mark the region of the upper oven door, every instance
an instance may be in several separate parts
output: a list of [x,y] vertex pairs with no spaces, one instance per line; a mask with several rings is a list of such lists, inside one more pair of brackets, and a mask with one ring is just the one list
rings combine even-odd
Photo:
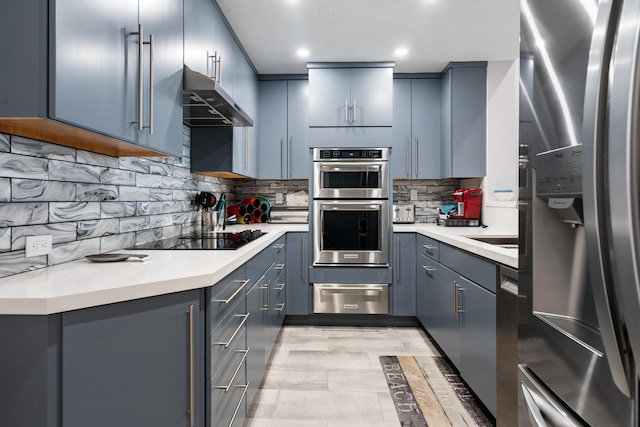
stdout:
[[331,161],[322,161],[314,162],[314,182],[313,197],[320,199],[389,199],[389,181],[388,162],[384,161],[367,161],[351,161],[347,162]]
[[370,265],[381,266],[388,265],[389,240],[389,202],[382,200],[365,200],[323,201],[314,201],[314,223],[313,227],[314,247],[314,265]]

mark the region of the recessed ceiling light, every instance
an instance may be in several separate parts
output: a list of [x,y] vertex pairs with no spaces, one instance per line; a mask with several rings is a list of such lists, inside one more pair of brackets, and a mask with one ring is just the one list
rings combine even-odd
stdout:
[[404,56],[408,54],[408,49],[403,47],[399,48],[397,48],[394,53],[395,53],[396,56]]
[[296,52],[299,57],[307,57],[309,54],[309,50],[302,48]]

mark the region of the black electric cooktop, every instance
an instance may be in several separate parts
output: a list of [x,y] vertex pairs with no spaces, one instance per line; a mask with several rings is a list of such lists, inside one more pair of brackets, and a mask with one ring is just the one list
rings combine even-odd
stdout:
[[239,232],[207,232],[195,235],[187,235],[154,241],[137,245],[127,249],[162,250],[235,250],[260,237],[265,233],[259,230],[246,230]]

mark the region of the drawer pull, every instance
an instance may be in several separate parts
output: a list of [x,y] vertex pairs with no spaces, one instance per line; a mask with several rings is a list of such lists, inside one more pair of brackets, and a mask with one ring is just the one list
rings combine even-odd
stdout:
[[284,310],[286,303],[282,303],[278,304],[279,308],[276,308],[276,311],[283,312],[281,311],[285,311]]
[[320,290],[321,291],[337,292],[345,290],[371,291],[378,291],[383,292],[385,288],[381,287],[355,287],[342,286],[338,287],[321,287]]
[[229,427],[231,427],[233,424],[241,406],[246,397],[249,385],[249,383],[245,384],[247,385],[237,386],[244,388],[243,394],[242,395],[236,407],[233,415],[229,424]]
[[423,266],[421,266],[425,271],[430,272],[435,272],[436,270],[436,269],[430,266],[421,265]]
[[247,280],[234,280],[234,283],[241,283],[241,284],[237,290],[227,299],[220,299],[212,300],[215,302],[224,304],[228,304],[235,299],[246,286],[249,283],[250,279],[245,279]]
[[284,248],[285,244],[280,243],[282,244],[277,244],[273,245],[273,248],[276,249],[280,249]]
[[430,251],[433,251],[437,249],[437,247],[432,245],[422,245],[424,248]]
[[282,264],[277,264],[273,267],[277,270],[283,270],[285,268],[285,264],[284,263]]
[[285,288],[286,284],[287,283],[282,283],[280,284],[276,284],[274,288],[274,290],[279,291],[283,290]]
[[240,353],[244,353],[244,354],[230,381],[229,382],[226,386],[216,386],[213,388],[224,390],[226,394],[230,389],[233,383],[244,363],[251,348],[247,348],[247,350],[239,350],[236,352]]
[[229,341],[225,342],[217,342],[213,344],[220,345],[224,345],[227,349],[229,346],[233,341],[239,332],[241,331],[245,324],[250,314],[251,313],[247,313],[247,314],[240,315],[236,315],[236,316],[243,317],[242,321],[234,332]]

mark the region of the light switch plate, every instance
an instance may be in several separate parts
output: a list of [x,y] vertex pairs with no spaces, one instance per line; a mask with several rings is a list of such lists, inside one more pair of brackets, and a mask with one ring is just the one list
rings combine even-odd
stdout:
[[275,203],[278,204],[283,204],[284,200],[283,199],[283,193],[276,193],[276,198]]
[[412,189],[410,192],[410,200],[412,201],[416,201],[417,199],[417,191],[416,189]]

